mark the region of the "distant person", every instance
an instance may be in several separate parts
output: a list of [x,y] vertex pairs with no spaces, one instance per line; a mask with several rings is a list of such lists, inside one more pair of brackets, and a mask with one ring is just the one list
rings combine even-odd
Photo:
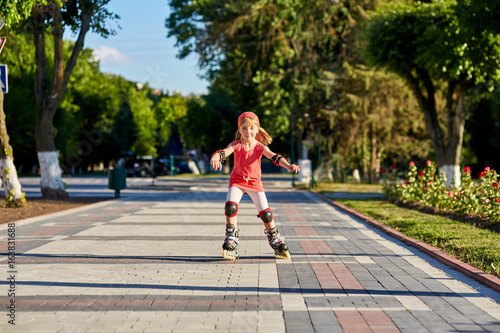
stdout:
[[222,164],[226,157],[234,153],[234,167],[230,176],[228,193],[225,205],[226,225],[226,237],[223,244],[223,258],[234,260],[238,258],[239,230],[237,226],[237,215],[241,198],[245,193],[249,195],[259,212],[258,216],[263,221],[270,246],[274,249],[276,257],[290,259],[288,248],[284,240],[280,235],[275,225],[273,216],[266,197],[261,179],[261,160],[262,154],[270,159],[275,165],[286,168],[290,172],[299,172],[301,166],[289,163],[282,155],[273,153],[268,147],[272,140],[269,134],[261,127],[258,116],[251,112],[243,112],[238,119],[238,128],[235,141],[231,142],[225,149],[218,150],[212,155],[210,163],[215,171],[222,170]]

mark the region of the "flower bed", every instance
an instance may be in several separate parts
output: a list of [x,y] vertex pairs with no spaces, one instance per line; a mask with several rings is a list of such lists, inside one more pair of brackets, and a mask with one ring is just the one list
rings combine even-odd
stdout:
[[443,211],[450,211],[462,215],[474,214],[493,222],[500,222],[500,191],[498,183],[498,175],[495,170],[488,167],[479,173],[477,181],[472,179],[470,167],[465,167],[461,176],[461,185],[457,188],[446,188],[446,175],[437,173],[437,167],[435,163],[428,160],[424,169],[418,170],[414,162],[410,162],[409,169],[406,173],[400,172],[394,164],[388,170],[381,168],[384,191],[388,199],[394,201],[402,201],[403,203],[418,202],[426,206],[434,207]]

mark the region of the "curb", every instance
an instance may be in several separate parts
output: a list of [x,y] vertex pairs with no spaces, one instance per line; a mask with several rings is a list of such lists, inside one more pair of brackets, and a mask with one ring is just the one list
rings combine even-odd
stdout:
[[314,192],[310,192],[318,197],[348,214],[355,217],[364,222],[411,246],[416,248],[452,268],[490,287],[495,290],[500,292],[500,279],[493,275],[484,272],[445,253],[444,252],[405,235],[379,222],[356,211],[332,200],[321,194]]
[[102,206],[109,204],[115,200],[121,200],[119,199],[109,199],[111,200],[106,200],[89,204],[86,204],[82,206],[78,207],[71,208],[55,212],[45,214],[28,218],[18,220],[0,224],[0,230],[7,229],[9,223],[16,223],[16,225],[22,225],[40,221],[53,217],[57,217],[66,215],[73,214],[89,209]]

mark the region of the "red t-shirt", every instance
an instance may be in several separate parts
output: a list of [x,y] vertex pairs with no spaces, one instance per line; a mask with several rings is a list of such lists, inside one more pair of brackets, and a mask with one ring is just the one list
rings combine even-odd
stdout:
[[236,140],[230,144],[234,150],[234,166],[230,176],[229,187],[235,186],[243,190],[247,190],[257,192],[264,192],[263,185],[261,179],[261,159],[264,149],[264,145],[258,142],[253,149],[247,152],[243,147],[241,140]]

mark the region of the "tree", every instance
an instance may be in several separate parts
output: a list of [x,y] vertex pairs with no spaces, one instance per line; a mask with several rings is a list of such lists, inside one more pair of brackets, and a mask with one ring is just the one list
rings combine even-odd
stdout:
[[135,135],[136,139],[132,147],[132,151],[139,155],[148,155],[150,156],[156,153],[157,139],[156,135],[158,127],[158,122],[155,116],[155,113],[152,107],[154,103],[147,96],[147,89],[138,90],[134,87],[131,87],[129,91],[129,104],[135,126]]
[[4,96],[3,92],[0,91],[0,163],[0,174],[6,197],[7,202],[11,205],[15,206],[24,205],[25,201],[25,195],[22,191],[22,188],[17,177],[17,171],[14,164],[13,150],[9,143],[9,137],[7,132],[6,119],[3,108]]
[[[464,132],[464,126],[469,104],[476,88],[480,85],[487,88],[491,86],[492,82],[500,77],[500,41],[499,36],[484,32],[473,37],[461,31],[455,11],[456,2],[451,0],[426,3],[415,2],[410,4],[400,3],[388,4],[379,8],[366,23],[363,36],[363,55],[369,64],[384,68],[401,76],[411,88],[424,115],[425,123],[433,144],[439,171],[445,173],[449,186],[454,179],[455,185],[459,185],[460,177],[460,158]],[[441,93],[445,102],[440,106],[439,99]]]
[[[70,77],[83,48],[85,36],[90,29],[105,37],[113,33],[104,27],[104,23],[108,18],[119,18],[106,10],[106,6],[110,0],[70,0],[60,1],[52,0],[45,2],[37,2],[32,11],[31,27],[34,36],[36,64],[34,91],[36,103],[36,126],[35,130],[36,146],[41,172],[41,189],[43,197],[50,198],[64,198],[68,196],[61,178],[62,172],[58,160],[59,156],[54,139],[57,133],[53,123],[54,116],[67,88]],[[48,67],[46,61],[46,43],[45,34],[49,25],[54,41],[53,73],[51,73],[51,83],[49,83]],[[64,51],[63,36],[65,24],[78,36],[70,56],[64,65]]]
[[[340,81],[347,73],[342,70],[342,64],[349,61],[353,67],[362,63],[356,53],[354,38],[359,29],[359,22],[366,16],[365,10],[374,8],[381,0],[307,1],[232,1],[221,8],[218,1],[195,2],[183,0],[171,0],[172,13],[167,22],[170,36],[176,36],[181,58],[192,52],[199,53],[201,66],[208,69],[208,75],[218,87],[225,89],[236,108],[252,109],[262,116],[271,134],[284,137],[288,130],[298,135],[300,145],[301,138],[315,138],[317,145],[321,142],[328,154],[333,154],[332,148],[339,148],[339,142],[333,142],[333,137],[342,139],[347,136],[348,126],[343,126],[341,116],[334,118],[333,114],[339,115],[339,107],[344,107],[342,116],[346,121],[355,108],[350,100],[342,99],[351,105],[340,104],[338,96],[346,86],[340,87]],[[356,117],[357,128],[369,128],[368,124],[373,117]],[[383,150],[384,141],[378,141],[379,149]],[[353,154],[351,149],[343,149],[346,155]],[[321,138],[316,134],[321,129]]]
[[334,110],[326,113],[336,124],[332,127],[336,129],[332,139],[336,141],[337,150],[347,158],[353,168],[362,168],[365,179],[373,183],[378,182],[380,169],[380,164],[383,157],[394,163],[406,161],[413,157],[426,157],[429,151],[429,145],[419,133],[425,133],[425,129],[422,125],[422,116],[417,108],[417,104],[409,89],[404,85],[404,81],[394,74],[378,71],[361,64],[354,65],[344,62],[343,69],[339,74],[336,87],[338,102],[338,107]]
[[[4,94],[0,89],[0,175],[8,203],[15,206],[24,205],[26,200],[17,176],[17,171],[14,163],[13,150],[9,142],[9,136],[7,130],[5,113],[3,108],[4,102]],[[9,27],[24,19],[28,16],[29,12],[35,1],[24,1],[20,2],[2,1],[0,4],[0,15],[4,20],[6,26]]]
[[[394,163],[417,157],[424,158],[429,153],[429,141],[420,133],[426,133],[419,122],[422,117],[417,114],[415,99],[411,97],[411,92],[396,75],[373,69],[365,64],[359,53],[359,35],[363,21],[369,17],[366,11],[372,9],[381,1],[350,1],[345,3],[349,10],[349,24],[342,32],[342,51],[337,59],[323,69],[323,75],[319,78],[325,84],[327,103],[320,105],[322,98],[318,93],[307,95],[309,100],[316,100],[317,106],[313,106],[308,110],[320,107],[320,112],[309,114],[309,126],[314,126],[309,132],[317,131],[321,136],[315,135],[316,144],[323,150],[319,175],[326,170],[330,174],[331,164],[343,164],[344,172],[348,169],[363,169],[364,180],[377,182],[381,161]],[[337,173],[334,178],[339,178],[341,170],[337,167]],[[314,160],[318,158],[313,151],[310,157]]]
[[35,149],[34,131],[35,125],[35,105],[33,93],[33,75],[35,66],[33,38],[28,34],[16,34],[10,28],[4,35],[7,39],[7,45],[5,50],[1,53],[2,62],[8,65],[9,73],[9,93],[4,96],[5,97],[3,106],[8,127],[8,132],[10,140],[10,145],[14,148],[13,152],[17,173],[30,172],[30,167],[37,164],[37,159]]
[[170,0],[172,13],[167,21],[170,36],[176,36],[181,58],[192,52],[197,52],[200,56],[200,65],[208,70],[208,77],[228,92],[236,108],[255,111],[265,120],[266,127],[273,136],[282,136],[286,132],[304,128],[297,125],[303,122],[305,113],[317,112],[322,103],[317,96],[325,96],[325,92],[318,92],[323,88],[319,79],[325,64],[333,62],[342,48],[341,34],[348,23],[348,13],[347,1],[317,0],[306,2],[297,0],[283,1],[272,0],[232,1],[221,6],[220,2],[216,0],[197,2],[182,0]]
[[209,93],[203,96],[192,96],[188,98],[186,102],[187,110],[186,116],[179,122],[179,130],[182,141],[185,145],[198,149],[200,157],[202,155],[202,151],[211,153],[218,149],[225,146],[234,139],[235,131],[235,126],[239,114],[235,106],[231,103],[231,99],[227,91],[212,86]]
[[[180,95],[174,94],[176,95],[170,96],[162,97],[156,105],[155,104],[154,110],[158,124],[157,140],[159,147],[165,147],[172,133],[172,128],[175,124],[179,124],[187,115],[188,108],[186,102],[186,98]],[[183,140],[183,136],[181,132],[181,140],[186,144],[185,140]]]
[[[120,110],[122,103],[122,98],[128,100],[128,90],[134,84],[126,82],[123,78],[108,75],[99,71],[99,63],[93,60],[92,49],[84,49],[81,53],[77,64],[74,69],[68,88],[55,116],[53,125],[57,128],[56,144],[62,157],[61,166],[65,172],[73,172],[87,170],[101,163],[108,165],[114,159],[119,158],[120,152],[130,149],[128,142],[132,136],[132,131],[126,132],[127,126],[126,121],[132,122],[124,114],[121,126],[115,126],[115,122],[121,117]],[[71,50],[73,46],[71,42],[65,41],[65,50]]]
[[[499,92],[498,81],[496,87],[491,96],[487,96],[474,106],[474,112],[466,123],[467,145],[466,153],[472,168],[478,172],[483,170],[487,166],[492,167],[498,170],[500,167],[500,159],[497,154],[492,154],[493,151],[497,151],[500,147],[499,122],[500,118],[499,113]],[[471,38],[485,34],[486,31],[496,35],[500,34],[500,2],[496,0],[457,0],[456,15],[458,16],[461,30]]]
[[486,30],[496,34],[500,33],[500,26],[498,23],[500,20],[500,2],[496,0],[457,0],[456,14],[459,18],[461,27],[466,29],[473,33],[476,32],[480,32]]

